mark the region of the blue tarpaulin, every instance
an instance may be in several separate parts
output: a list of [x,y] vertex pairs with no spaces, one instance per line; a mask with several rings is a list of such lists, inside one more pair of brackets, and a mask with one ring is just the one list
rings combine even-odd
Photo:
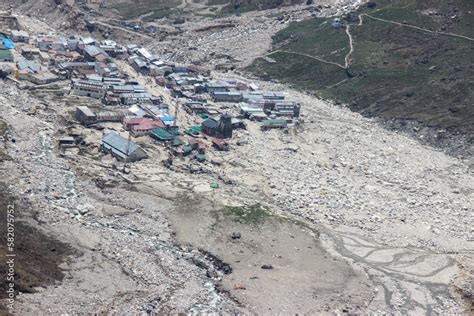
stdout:
[[171,116],[164,116],[162,117],[159,118],[164,122],[167,121],[174,121],[175,118]]
[[3,38],[3,44],[4,44],[6,48],[10,49],[14,49],[15,47],[15,46],[12,41],[7,38]]

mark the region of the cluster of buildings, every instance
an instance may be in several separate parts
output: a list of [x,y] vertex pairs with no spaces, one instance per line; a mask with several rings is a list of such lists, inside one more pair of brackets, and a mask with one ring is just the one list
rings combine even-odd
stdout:
[[[131,140],[132,138],[147,136],[166,145],[175,156],[191,156],[201,162],[206,160],[206,144],[203,139],[209,139],[212,146],[217,150],[229,150],[228,139],[232,139],[235,130],[246,127],[245,119],[262,121],[262,129],[283,128],[292,120],[299,116],[300,106],[297,102],[286,100],[284,95],[278,92],[260,91],[256,85],[232,79],[211,80],[207,71],[191,65],[178,65],[161,59],[144,48],[133,44],[124,47],[111,40],[99,41],[90,37],[78,37],[49,36],[30,37],[28,33],[15,29],[6,34],[0,33],[0,62],[13,62],[12,50],[16,48],[22,55],[16,62],[15,78],[38,84],[45,84],[60,80],[71,80],[71,94],[98,100],[105,106],[111,106],[106,110],[94,111],[88,106],[76,106],[75,119],[85,126],[91,126],[106,122],[117,123],[118,128],[128,132],[128,139],[115,132],[106,133],[101,140],[102,150],[127,163],[149,157],[145,150]],[[154,96],[142,85],[129,79],[118,67],[116,59],[126,60],[140,74],[153,77],[158,84],[169,90],[177,105],[176,115],[181,108],[194,118],[195,126],[188,126],[182,131],[177,117],[170,116],[168,106],[163,102],[163,98]],[[64,144],[74,144],[74,138],[69,136],[60,139]]]
[[[287,120],[288,123],[300,116],[300,103],[286,99],[285,95],[279,92],[267,91],[261,91],[258,86],[253,83],[248,84],[235,79],[210,80],[205,76],[193,71],[169,74],[162,83],[171,90],[173,96],[179,99],[184,99],[183,106],[187,113],[214,116],[220,114],[216,104],[220,105],[225,108],[237,109],[235,114],[235,118],[242,119],[248,119],[257,121],[282,120]],[[274,126],[281,126],[281,124],[274,124]]]

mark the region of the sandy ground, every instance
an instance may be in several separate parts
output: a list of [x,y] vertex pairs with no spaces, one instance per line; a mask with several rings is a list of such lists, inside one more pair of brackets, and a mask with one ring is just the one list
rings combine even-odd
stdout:
[[[171,217],[177,240],[183,244],[190,244],[212,250],[218,257],[223,258],[232,266],[232,273],[224,277],[222,285],[236,299],[253,313],[311,314],[338,310],[343,311],[360,312],[364,310],[365,305],[374,295],[371,285],[362,271],[356,271],[345,261],[339,257],[333,257],[322,248],[317,231],[311,229],[300,223],[278,217],[268,216],[261,222],[253,224],[241,223],[216,211],[215,204],[190,200],[183,203],[179,203]],[[240,239],[232,240],[231,236],[234,231],[243,235]],[[271,264],[273,269],[268,271],[260,267],[265,264]]]
[[[343,108],[273,83],[257,82],[262,89],[285,92],[288,98],[302,102],[303,123],[286,131],[261,132],[258,124],[249,122],[247,131],[237,131],[228,153],[208,152],[208,162],[200,164],[187,158],[175,161],[171,171],[160,163],[167,155],[162,146],[144,136],[136,140],[150,152],[150,158],[132,165],[131,174],[121,174],[120,167],[111,157],[99,155],[95,146],[103,132],[75,126],[89,145],[84,152],[63,156],[56,146],[56,138],[70,126],[69,112],[78,104],[92,102],[88,99],[19,90],[12,83],[1,82],[0,115],[10,126],[10,133],[15,142],[6,141],[6,148],[15,161],[4,163],[3,175],[12,191],[25,197],[37,210],[35,217],[38,227],[74,247],[81,255],[69,258],[63,265],[66,275],[63,283],[17,297],[17,311],[22,314],[54,313],[145,312],[235,312],[267,314],[343,312],[382,313],[469,313],[459,295],[459,288],[468,289],[472,279],[473,241],[472,228],[474,182],[470,160],[451,157],[398,133],[386,131],[375,122]],[[256,203],[266,204],[273,214],[257,225],[242,224],[217,213],[225,205],[250,205]],[[167,93],[142,76],[140,81],[155,93]],[[219,268],[224,261],[234,270],[226,275]],[[229,237],[235,231],[241,232],[242,238],[235,241]],[[213,191],[209,184],[216,180],[221,188]],[[108,128],[121,131],[120,124],[107,124]],[[273,270],[260,269],[262,264],[272,264]],[[37,108],[36,115],[27,115],[33,106]],[[198,122],[198,118],[183,118],[183,121]]]

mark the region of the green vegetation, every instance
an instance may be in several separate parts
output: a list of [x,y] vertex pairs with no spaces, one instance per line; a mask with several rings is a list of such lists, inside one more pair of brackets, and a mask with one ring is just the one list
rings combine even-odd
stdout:
[[227,4],[231,1],[229,0],[208,0],[207,4],[211,6],[222,5]]
[[321,18],[314,18],[301,23],[295,23],[275,35],[274,40],[274,50],[281,50],[297,52],[319,57],[329,61],[336,62],[344,64],[344,57],[349,51],[349,44],[347,36],[344,29],[333,29],[329,20]]
[[[285,2],[281,0],[249,0],[241,2],[239,10],[240,13],[244,13],[258,10],[262,10],[276,8],[285,5]],[[233,2],[231,1],[227,1],[228,5],[224,6],[219,13],[220,16],[226,16],[231,15],[236,13]],[[300,0],[292,1],[292,4],[300,3],[304,2]],[[225,1],[223,0],[208,0],[211,1]]]
[[[26,293],[34,293],[38,287],[45,287],[51,285],[63,279],[64,275],[62,271],[59,267],[64,261],[67,256],[75,254],[74,250],[67,245],[46,235],[36,228],[19,219],[27,217],[30,218],[34,211],[29,209],[29,206],[17,199],[9,192],[5,183],[0,182],[0,217],[3,223],[7,223],[7,215],[13,211],[15,216],[15,230],[14,234],[15,240],[14,246],[15,262],[15,292],[17,296],[19,292]],[[0,243],[0,255],[3,259],[12,252],[7,247],[7,225],[0,225],[0,232],[4,238],[5,242]],[[0,283],[1,292],[0,299],[7,298],[8,281],[5,277]],[[8,267],[5,263],[0,266],[0,273],[5,276],[8,274]],[[0,303],[0,312],[3,316],[7,314]]]
[[[220,17],[221,16],[226,16],[234,14],[238,13],[237,12],[234,7],[234,4],[230,3],[222,8],[219,12]],[[239,12],[242,13],[254,11],[258,10],[258,6],[259,5],[250,3],[248,4],[244,4],[244,3],[240,5]]]
[[160,19],[168,17],[173,17],[181,15],[185,12],[184,11],[180,9],[162,8],[160,9],[154,10],[152,14],[148,15],[143,18],[144,21],[152,21],[156,19]]
[[[466,133],[474,132],[474,88],[474,68],[471,63],[474,52],[474,42],[466,39],[432,33],[363,16],[363,24],[351,23],[351,32],[354,42],[354,50],[349,68],[345,70],[335,65],[288,52],[294,52],[306,54],[343,65],[345,56],[348,52],[349,39],[344,29],[333,29],[330,24],[331,20],[316,18],[294,23],[274,36],[274,53],[269,56],[277,62],[275,64],[258,58],[247,70],[265,79],[275,79],[318,94],[322,97],[334,99],[348,104],[352,109],[367,115],[388,118],[413,119],[428,125]],[[436,31],[451,32],[471,37],[474,27],[473,14],[466,9],[473,9],[474,3],[467,0],[454,1],[452,6],[440,0],[405,0],[393,1],[378,1],[375,9],[362,8],[358,11],[380,18],[406,23]],[[448,16],[430,15],[427,11],[440,12]],[[458,20],[452,18],[451,12],[457,12]]]
[[152,15],[156,19],[158,19],[166,16],[173,12],[175,7],[181,2],[177,0],[139,0],[132,3],[119,3],[112,6],[112,9],[116,9],[119,13],[125,19],[135,19],[141,16],[146,15],[147,20],[152,20]]
[[268,208],[260,204],[255,204],[248,206],[236,206],[238,207],[231,206],[227,206],[223,208],[221,212],[225,215],[231,217],[234,221],[245,224],[255,224],[263,222],[266,217],[270,216]]

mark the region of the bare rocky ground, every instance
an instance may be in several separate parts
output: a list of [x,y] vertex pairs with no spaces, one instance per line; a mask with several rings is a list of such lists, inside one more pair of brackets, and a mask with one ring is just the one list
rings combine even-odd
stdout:
[[212,20],[199,17],[190,18],[187,23],[180,27],[182,32],[178,35],[168,37],[165,42],[150,42],[147,46],[151,49],[175,62],[202,64],[213,67],[223,66],[227,68],[231,65],[238,68],[247,66],[256,58],[266,54],[271,46],[272,36],[291,22],[311,17],[312,15],[325,16],[339,15],[359,6],[364,1],[315,1],[314,6],[297,5],[262,11],[249,12],[240,16],[232,16]]
[[[274,83],[258,82],[262,89],[280,91],[303,104],[303,123],[284,131],[261,132],[256,123],[248,122],[248,131],[238,131],[229,153],[209,152],[209,162],[201,165],[191,161],[177,161],[171,171],[159,163],[168,156],[161,146],[145,138],[138,139],[152,155],[149,159],[133,164],[131,174],[123,174],[111,158],[80,153],[64,156],[56,147],[55,139],[70,123],[69,112],[79,104],[90,100],[67,97],[49,92],[20,90],[11,83],[1,82],[0,117],[10,125],[6,148],[13,161],[3,162],[3,177],[12,192],[22,196],[38,210],[33,220],[36,226],[75,248],[79,255],[69,257],[61,266],[66,276],[61,283],[18,297],[17,312],[24,314],[52,313],[145,312],[234,312],[268,314],[353,312],[366,313],[472,313],[473,227],[473,201],[474,186],[471,157],[461,158],[452,157],[395,132],[384,130],[376,122],[345,109]],[[255,42],[269,43],[270,31],[244,32],[243,38],[220,45],[224,38],[236,39],[235,34],[205,32],[195,58],[205,64],[202,58],[215,36],[215,50],[228,50],[229,55],[244,63],[266,48],[257,46],[254,52],[245,45],[255,34]],[[252,205],[256,203],[266,205],[271,213],[258,223],[242,223],[219,211],[226,205]],[[97,143],[102,131],[78,129],[90,144]],[[212,191],[209,184],[217,180],[221,188]],[[241,232],[241,239],[231,239],[232,232]],[[273,270],[261,269],[262,264],[272,264]],[[141,77],[151,90],[159,89]],[[251,30],[259,23],[248,23]],[[32,116],[31,107],[38,109]]]

